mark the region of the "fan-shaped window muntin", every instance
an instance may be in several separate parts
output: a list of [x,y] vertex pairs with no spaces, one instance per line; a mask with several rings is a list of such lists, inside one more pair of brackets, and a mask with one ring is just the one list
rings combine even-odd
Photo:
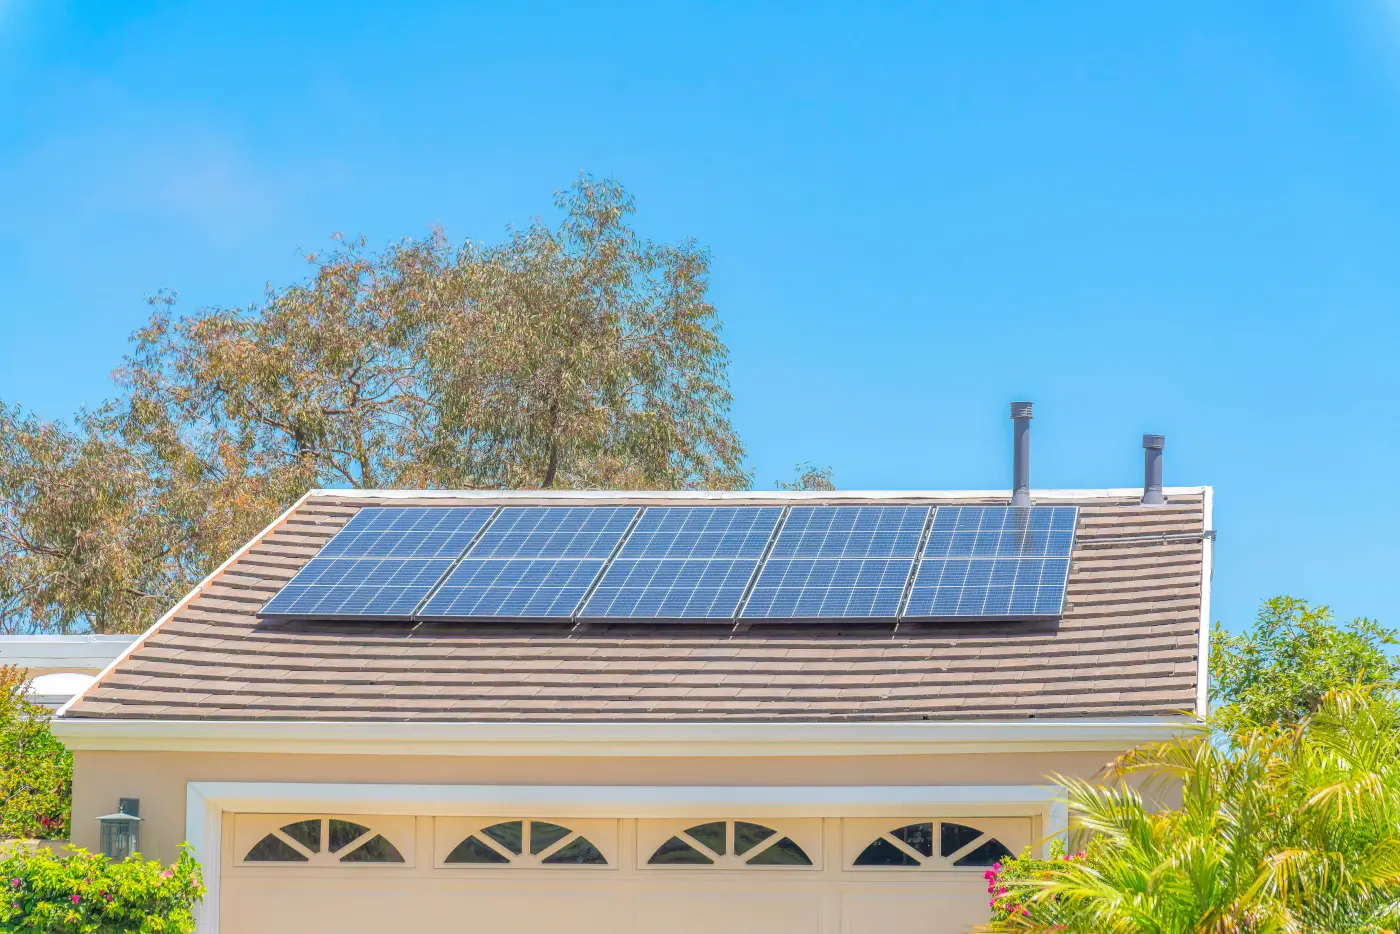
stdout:
[[808,868],[814,865],[813,860],[801,846],[789,836],[780,831],[757,822],[741,820],[700,821],[665,839],[647,858],[646,866],[665,868],[714,867],[723,868]]
[[862,869],[954,868],[958,869],[987,867],[1014,854],[990,833],[964,822],[928,820],[902,824],[891,828],[866,845],[853,861],[853,868]]
[[335,864],[356,865],[379,864],[405,864],[405,859],[398,847],[385,836],[368,826],[352,819],[323,817],[293,820],[262,836],[243,856],[244,864],[272,864],[295,865],[315,863],[321,865]]
[[495,822],[470,833],[456,844],[443,861],[444,866],[475,868],[504,867],[546,867],[609,866],[608,860],[599,847],[578,831],[552,821],[529,819],[520,819]]

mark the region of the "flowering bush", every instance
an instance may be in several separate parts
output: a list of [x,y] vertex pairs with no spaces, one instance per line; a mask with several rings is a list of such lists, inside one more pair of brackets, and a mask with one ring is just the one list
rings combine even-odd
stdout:
[[[1058,839],[1051,842],[1051,851],[1048,859],[1035,858],[1030,847],[1023,849],[1019,856],[998,862],[984,873],[993,922],[1005,922],[1015,918],[1029,917],[1032,913],[1026,902],[1037,892],[1037,884],[1050,879],[1055,871],[1068,863],[1085,863],[1089,854],[1082,850],[1072,855],[1067,854],[1064,843]],[[1041,920],[1054,924],[1056,912],[1052,899],[1036,905],[1037,913]]]
[[26,699],[28,683],[23,670],[10,666],[0,667],[0,838],[22,837],[48,839],[64,839],[68,836],[71,795],[72,755],[49,731],[49,710]]
[[46,849],[16,848],[0,859],[0,931],[54,934],[190,934],[195,926],[193,907],[205,893],[199,866],[186,850],[169,868],[156,861],[143,861],[137,854],[119,863],[80,849],[69,848],[69,855],[61,857]]

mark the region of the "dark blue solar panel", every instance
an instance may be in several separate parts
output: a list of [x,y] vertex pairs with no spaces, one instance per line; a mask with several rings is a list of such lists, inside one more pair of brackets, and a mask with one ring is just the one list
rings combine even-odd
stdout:
[[601,506],[597,507],[505,507],[468,554],[472,558],[588,558],[607,559],[639,510],[634,507]]
[[283,616],[340,617],[408,617],[453,563],[450,559],[340,558],[318,558],[309,562],[261,611],[264,615]]
[[490,618],[570,618],[605,562],[600,559],[485,559],[467,558],[458,564],[419,614],[419,618],[454,619]]
[[1056,616],[1062,613],[1069,558],[1006,558],[984,559],[956,558],[931,558],[922,561],[904,614],[906,618]]
[[492,618],[526,618],[559,619],[571,617],[639,510],[634,507],[601,506],[597,507],[505,507],[424,607],[418,618],[455,619]]
[[655,560],[618,558],[611,565],[580,616],[594,618],[732,619],[749,581],[758,563],[756,559],[733,559]]
[[938,507],[904,615],[909,618],[1058,616],[1062,613],[1077,516],[1077,506],[947,506]]
[[360,510],[322,550],[318,557],[456,558],[464,552],[472,539],[494,512],[494,507],[367,507]]
[[773,557],[884,558],[892,557],[915,557],[930,507],[919,506],[793,506],[772,552]]
[[580,616],[594,618],[732,619],[744,592],[782,514],[782,507],[722,506],[648,507],[604,576]]
[[888,618],[896,617],[913,562],[912,558],[881,559],[771,558],[766,563],[741,615],[747,619]]
[[1045,506],[1020,507],[1000,506],[941,506],[937,509],[924,555],[940,557],[1068,557],[1073,547],[1077,508],[1072,506],[1057,507]]
[[620,558],[684,559],[703,558],[760,558],[782,512],[781,507],[683,507],[648,507],[619,554]]

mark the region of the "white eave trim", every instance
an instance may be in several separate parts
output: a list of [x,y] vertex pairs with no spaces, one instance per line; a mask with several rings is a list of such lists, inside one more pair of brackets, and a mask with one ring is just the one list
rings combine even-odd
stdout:
[[88,750],[391,755],[722,757],[882,755],[1080,751],[1120,752],[1144,742],[1162,740],[1190,729],[1192,721],[1185,717],[1088,720],[971,721],[952,722],[734,723],[467,723],[247,721],[164,721],[85,719],[53,720],[52,729],[71,750]]

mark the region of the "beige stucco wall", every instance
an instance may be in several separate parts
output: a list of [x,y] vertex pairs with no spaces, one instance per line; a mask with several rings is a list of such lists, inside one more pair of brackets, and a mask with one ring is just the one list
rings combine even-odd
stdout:
[[92,850],[98,845],[98,816],[115,811],[119,796],[141,799],[141,850],[149,856],[172,860],[185,836],[186,783],[190,781],[256,781],[358,783],[605,785],[1038,785],[1052,773],[1092,778],[1113,756],[1100,752],[831,757],[656,758],[334,755],[77,751],[74,764],[73,841]]

